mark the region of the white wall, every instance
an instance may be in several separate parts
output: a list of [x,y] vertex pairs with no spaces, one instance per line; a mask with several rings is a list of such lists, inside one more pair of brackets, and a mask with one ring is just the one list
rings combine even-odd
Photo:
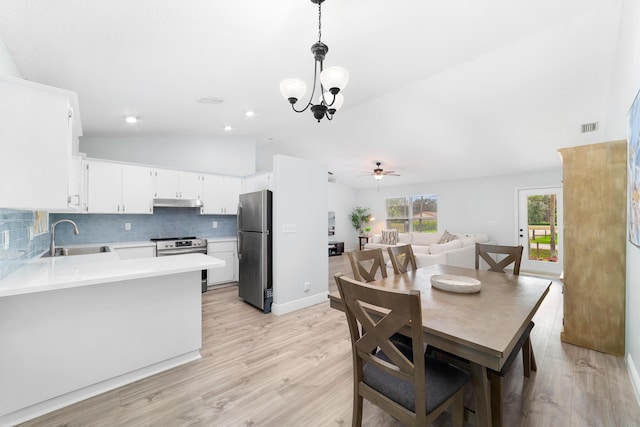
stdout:
[[400,187],[384,187],[379,190],[359,191],[357,199],[358,205],[370,208],[376,220],[371,222],[372,231],[378,233],[386,227],[385,198],[394,196],[435,194],[438,199],[438,231],[447,230],[453,232],[486,233],[493,240],[500,244],[516,244],[517,220],[516,216],[517,188],[557,185],[561,185],[562,173],[558,157],[559,168],[555,169],[512,175],[487,177],[468,180],[460,180],[426,183]]
[[[611,82],[611,89],[608,116],[609,125],[606,131],[606,140],[615,140],[626,139],[627,133],[627,114],[640,87],[640,30],[640,2],[633,0],[624,0],[621,18],[621,27],[614,71]],[[626,360],[629,372],[636,393],[636,397],[640,403],[640,322],[640,274],[640,249],[627,242],[626,248],[627,252],[626,303]]]
[[[309,306],[327,301],[328,285],[328,251],[327,247],[328,201],[327,166],[321,163],[276,154],[273,159],[273,272],[274,300],[271,311],[276,314],[283,314]],[[295,227],[295,232],[283,233],[284,224]],[[309,282],[310,290],[305,292],[303,288],[305,282]]]
[[228,175],[242,176],[251,174],[255,172],[255,140],[249,138],[161,137],[81,137],[80,142],[80,152],[86,153],[88,157],[159,166],[183,170]]
[[5,74],[13,77],[22,78],[21,74],[9,52],[2,38],[0,38],[0,74]]
[[328,183],[328,210],[335,212],[335,236],[329,236],[329,241],[340,241],[345,243],[345,251],[351,251],[357,249],[358,242],[356,232],[351,223],[350,216],[351,212],[355,206],[356,194],[355,190],[338,182]]

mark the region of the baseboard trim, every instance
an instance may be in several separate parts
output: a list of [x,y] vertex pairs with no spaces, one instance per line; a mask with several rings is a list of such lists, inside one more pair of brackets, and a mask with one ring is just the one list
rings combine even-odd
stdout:
[[628,353],[626,360],[627,368],[635,395],[639,405],[640,405],[640,377],[630,353]]
[[273,303],[271,309],[272,313],[278,315],[282,315],[328,301],[328,292],[323,292],[309,297],[296,300],[282,304]]
[[200,358],[199,349],[149,366],[112,378],[36,404],[30,406],[4,415],[0,416],[0,426],[13,426],[30,420],[78,402],[150,376],[196,360]]

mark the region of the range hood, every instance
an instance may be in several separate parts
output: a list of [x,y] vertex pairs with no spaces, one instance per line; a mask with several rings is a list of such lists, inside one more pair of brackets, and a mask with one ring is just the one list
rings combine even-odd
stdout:
[[199,199],[178,199],[158,198],[154,198],[153,201],[153,207],[183,207],[188,208],[203,207],[203,202]]

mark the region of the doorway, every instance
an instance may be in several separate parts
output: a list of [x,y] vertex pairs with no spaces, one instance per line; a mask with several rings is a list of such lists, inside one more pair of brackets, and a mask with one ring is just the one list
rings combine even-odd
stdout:
[[563,218],[562,187],[546,187],[542,188],[518,189],[518,243],[524,247],[521,266],[522,271],[550,274],[559,276],[563,269],[562,216]]

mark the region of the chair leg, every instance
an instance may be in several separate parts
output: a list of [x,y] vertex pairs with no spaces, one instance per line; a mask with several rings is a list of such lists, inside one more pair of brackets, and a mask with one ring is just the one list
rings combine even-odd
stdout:
[[356,391],[354,394],[353,408],[352,423],[352,427],[361,427],[362,423],[363,405],[363,397]]
[[489,371],[488,376],[490,387],[491,413],[492,423],[493,427],[502,427],[502,399],[503,377],[493,372]]
[[453,401],[451,406],[452,424],[453,427],[463,427],[464,421],[464,403],[463,399],[464,395],[463,388],[458,394],[457,398]]

